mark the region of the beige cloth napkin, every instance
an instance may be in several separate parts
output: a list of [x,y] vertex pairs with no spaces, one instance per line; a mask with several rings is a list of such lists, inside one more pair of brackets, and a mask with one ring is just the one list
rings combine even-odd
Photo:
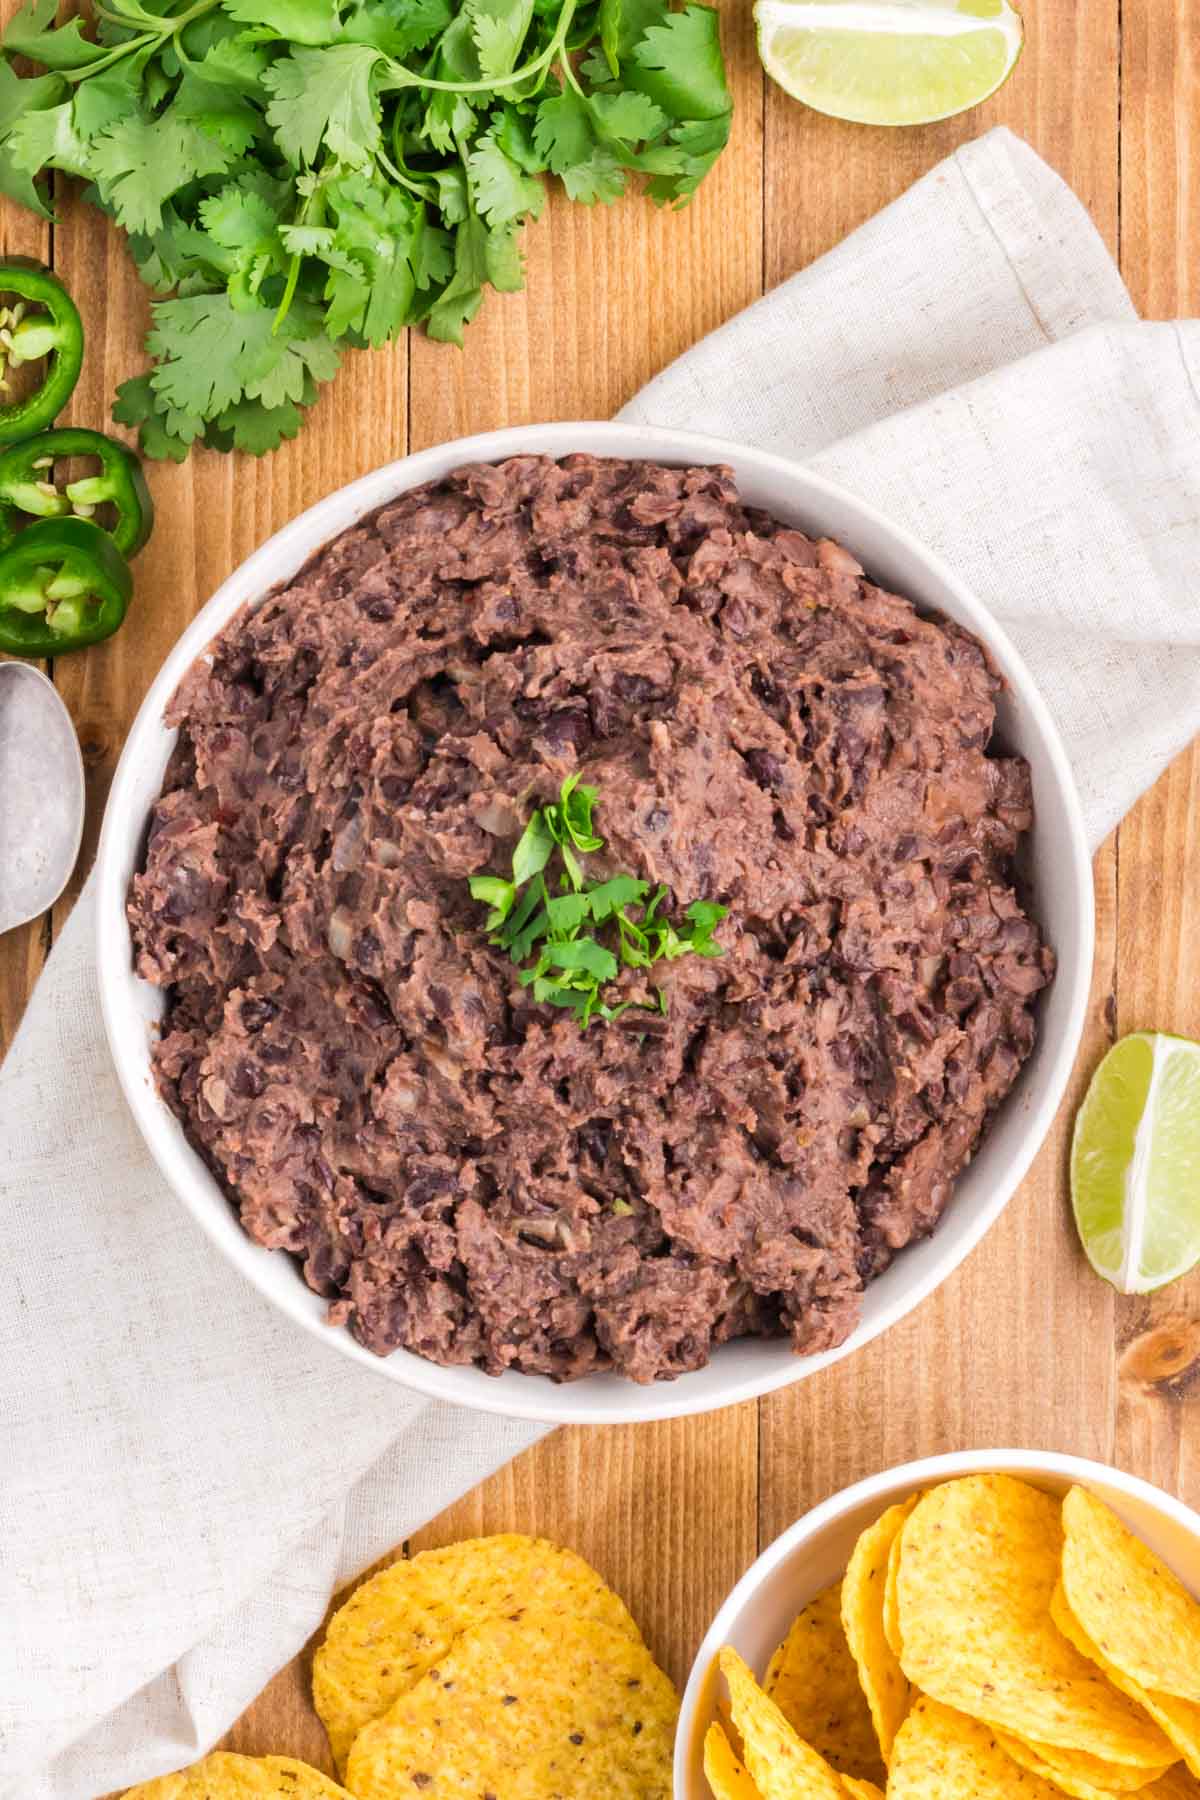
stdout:
[[[319,1622],[331,1590],[531,1439],[537,1429],[471,1415],[408,1396],[286,1324],[229,1271],[163,1186],[128,1118],[109,1064],[94,990],[91,893],[86,889],[51,957],[0,1079],[0,1173],[7,1302],[0,1317],[0,1796],[5,1800],[81,1800],[178,1766],[205,1750]],[[1054,174],[1010,134],[996,131],[953,156],[839,248],[688,353],[626,409],[625,418],[703,430],[804,458],[897,517],[947,557],[1002,618],[1035,670],[1063,727],[1096,841],[1200,725],[1200,612],[1194,591],[1200,559],[1200,325],[1139,325],[1117,272],[1082,208]]]

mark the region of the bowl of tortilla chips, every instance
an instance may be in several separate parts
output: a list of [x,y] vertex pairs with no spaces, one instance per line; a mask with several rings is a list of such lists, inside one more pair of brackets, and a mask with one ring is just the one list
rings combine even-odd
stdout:
[[1105,1465],[1063,1455],[1028,1451],[979,1451],[932,1458],[886,1471],[835,1495],[794,1524],[752,1566],[723,1605],[701,1646],[685,1691],[676,1740],[674,1788],[678,1800],[1013,1800],[1102,1800],[1136,1793],[1144,1800],[1200,1800],[1200,1516],[1152,1485]]

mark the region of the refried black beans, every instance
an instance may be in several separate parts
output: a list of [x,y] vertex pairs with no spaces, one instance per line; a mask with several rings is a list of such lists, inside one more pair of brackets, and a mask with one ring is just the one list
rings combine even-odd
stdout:
[[[335,540],[287,586],[236,618],[184,681],[168,716],[181,729],[128,904],[140,975],[166,989],[167,1012],[155,1059],[163,1093],[257,1242],[292,1252],[310,1284],[369,1349],[571,1378],[610,1367],[641,1383],[701,1367],[716,1344],[743,1335],[787,1335],[798,1353],[834,1347],[854,1328],[864,1287],[904,1245],[928,1233],[1035,1040],[1033,1005],[1054,961],[1013,890],[1012,856],[1032,817],[1029,773],[1022,760],[988,754],[998,680],[973,636],[872,585],[850,553],[745,507],[727,468],[679,469],[578,456],[469,467],[408,494]],[[468,876],[504,874],[530,811],[577,768],[599,792],[594,877],[629,871],[667,886],[677,911],[699,897],[726,903],[719,960],[687,955],[653,969],[669,1007],[589,1026],[531,1001],[502,952],[489,949]],[[624,969],[613,999],[647,993],[646,972]]]

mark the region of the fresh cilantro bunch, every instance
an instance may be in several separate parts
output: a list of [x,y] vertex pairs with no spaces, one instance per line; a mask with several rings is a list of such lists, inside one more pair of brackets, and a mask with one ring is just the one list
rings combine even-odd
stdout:
[[[486,924],[491,945],[507,950],[515,966],[534,959],[517,977],[538,1002],[568,1008],[584,1029],[593,1017],[613,1021],[637,1002],[607,1005],[600,990],[616,978],[621,965],[644,968],[691,953],[713,958],[724,953],[711,934],[729,910],[719,903],[698,901],[688,906],[682,930],[659,912],[669,890],[662,885],[647,902],[651,884],[625,873],[598,883],[586,878],[578,856],[603,848],[591,821],[599,791],[581,783],[577,772],[563,782],[559,801],[536,810],[514,850],[511,881],[487,875],[470,878],[471,894],[490,908]],[[585,927],[615,925],[616,949],[610,949]],[[557,850],[563,866],[554,894],[545,874]],[[666,1012],[666,991],[658,989],[658,1011]],[[639,909],[640,918],[631,917],[630,907]]]
[[[713,9],[692,2],[673,12],[670,0],[96,0],[94,38],[78,17],[56,24],[57,0],[28,0],[0,40],[0,190],[49,218],[53,170],[87,182],[86,196],[125,229],[140,274],[154,293],[150,373],[124,384],[113,416],[139,427],[145,452],[182,460],[193,442],[263,453],[296,433],[319,384],[335,375],[342,348],[378,345],[422,321],[433,337],[459,342],[488,285],[510,291],[523,285],[518,229],[541,212],[548,173],[581,203],[616,200],[634,174],[658,203],[690,196],[727,141],[731,108]],[[19,75],[12,59],[29,59],[42,72]]]

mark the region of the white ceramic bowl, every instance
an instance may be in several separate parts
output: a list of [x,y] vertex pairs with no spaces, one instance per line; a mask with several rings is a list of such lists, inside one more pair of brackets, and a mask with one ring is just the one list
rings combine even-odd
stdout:
[[856,1537],[892,1504],[921,1489],[961,1476],[982,1472],[1008,1473],[1059,1496],[1078,1483],[1098,1495],[1200,1596],[1200,1517],[1179,1501],[1135,1476],[1096,1462],[1057,1453],[1013,1450],[985,1450],[932,1457],[879,1473],[827,1499],[783,1533],[752,1565],[721,1607],[698,1652],[684,1693],[676,1740],[673,1800],[713,1800],[702,1767],[704,1734],[715,1717],[719,1680],[714,1661],[722,1646],[732,1645],[761,1679],[771,1655],[804,1605],[843,1573]]
[[[517,428],[454,442],[400,460],[328,496],[271,538],[224,583],[180,639],[152,686],[129,734],[110,793],[98,858],[98,965],[105,1022],[119,1077],[138,1124],[167,1181],[227,1259],[287,1315],[369,1369],[435,1397],[487,1411],[555,1422],[625,1422],[693,1414],[760,1395],[810,1374],[868,1342],[912,1310],[950,1274],[997,1218],[1022,1178],[1052,1121],[1074,1059],[1084,1015],[1092,960],[1094,920],[1090,860],[1072,777],[1057,732],[1029,673],[992,617],[945,565],[864,502],[781,457],[686,433],[602,423],[570,423]],[[747,500],[814,534],[833,536],[854,551],[877,581],[965,625],[987,645],[1007,684],[999,705],[999,738],[1031,764],[1037,816],[1026,870],[1034,912],[1059,956],[1058,976],[1040,1006],[1038,1043],[933,1237],[904,1252],[866,1294],[860,1327],[838,1350],[797,1359],[784,1342],[740,1341],[722,1347],[707,1368],[650,1388],[599,1375],[566,1386],[511,1371],[496,1379],[474,1369],[440,1367],[401,1350],[382,1361],[324,1322],[326,1303],[308,1289],[289,1257],[257,1247],[243,1234],[230,1206],[155,1090],[149,1052],[163,994],[135,978],[123,903],[175,735],[164,726],[163,711],[183,674],[236,612],[294,573],[322,544],[399,493],[469,462],[536,452],[556,457],[577,451],[679,464],[731,463]]]

